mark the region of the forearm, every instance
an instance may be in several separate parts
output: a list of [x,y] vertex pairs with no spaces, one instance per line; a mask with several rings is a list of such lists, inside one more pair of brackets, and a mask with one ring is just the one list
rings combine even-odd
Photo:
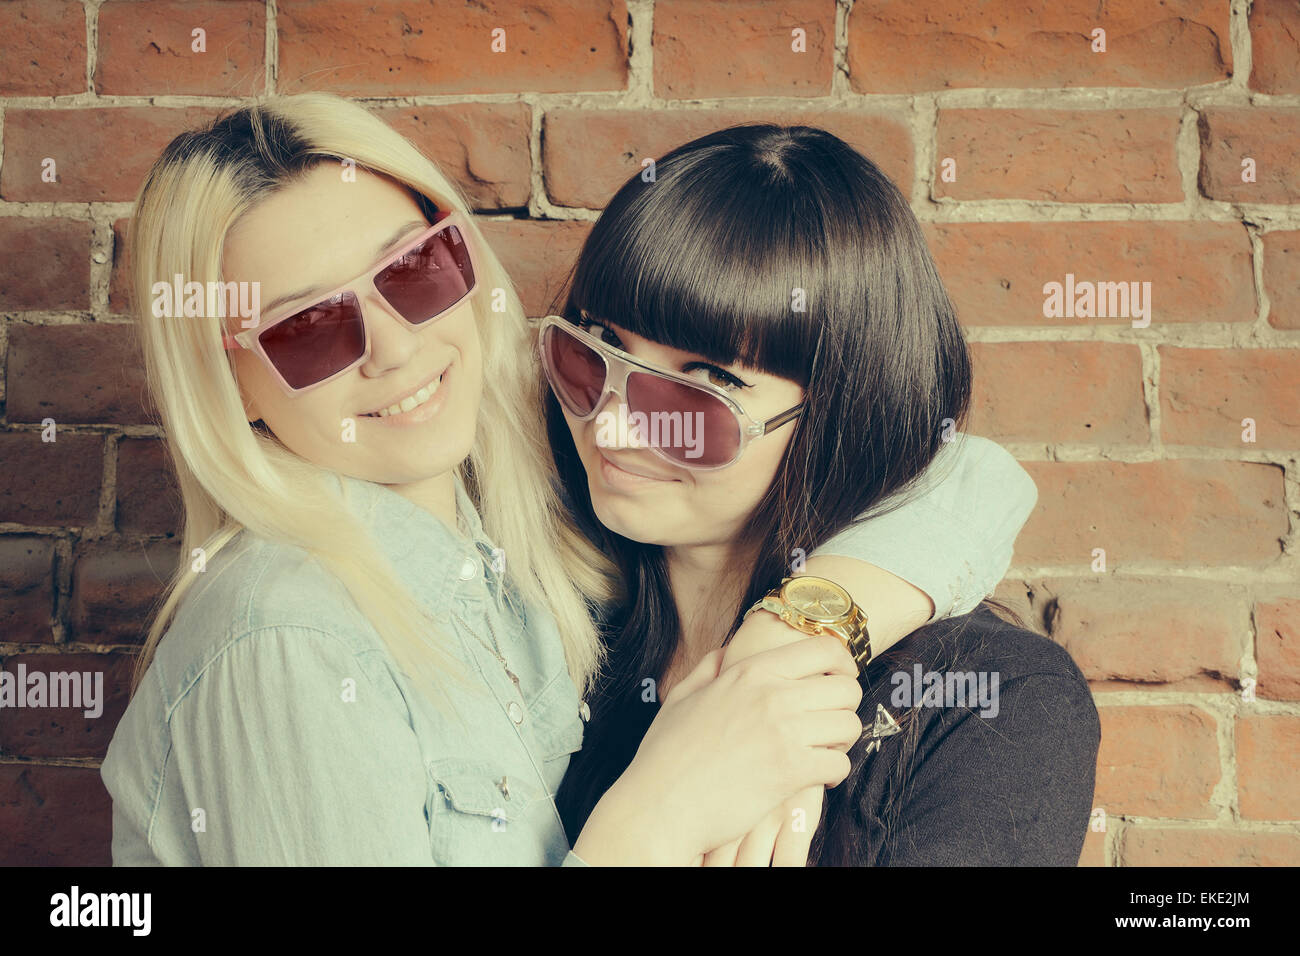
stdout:
[[934,613],[934,603],[924,591],[888,571],[855,558],[827,555],[814,555],[806,559],[804,573],[824,577],[842,586],[867,616],[873,659],[903,638],[928,622]]
[[[802,574],[824,577],[844,587],[867,616],[873,659],[913,631],[927,623],[934,612],[934,604],[926,593],[903,579],[876,566],[854,558],[828,555],[815,555],[806,559]],[[722,665],[724,670],[738,661],[755,653],[804,638],[808,635],[786,624],[773,614],[759,613],[749,617],[729,644]]]
[[686,852],[676,852],[668,842],[652,837],[655,826],[645,819],[639,808],[642,804],[629,792],[631,785],[621,779],[603,797],[594,808],[572,848],[573,853],[590,866],[619,866],[638,865],[645,866],[684,865],[688,863]]

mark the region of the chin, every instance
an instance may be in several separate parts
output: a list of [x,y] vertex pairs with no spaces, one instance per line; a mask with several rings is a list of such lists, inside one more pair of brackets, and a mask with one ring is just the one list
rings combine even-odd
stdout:
[[589,487],[593,510],[600,523],[610,531],[635,542],[652,545],[671,545],[675,543],[672,539],[665,539],[662,516],[639,503],[620,496],[611,496],[594,487],[589,482]]

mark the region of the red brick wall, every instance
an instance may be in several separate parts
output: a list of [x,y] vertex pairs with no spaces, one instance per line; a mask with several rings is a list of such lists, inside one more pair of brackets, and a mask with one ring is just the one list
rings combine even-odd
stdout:
[[[120,261],[131,199],[146,169],[173,134],[245,96],[326,88],[372,104],[463,184],[534,315],[544,308],[605,199],[648,158],[707,131],[748,119],[811,123],[829,128],[877,160],[913,201],[974,346],[978,388],[971,431],[1002,441],[1031,471],[1041,495],[1000,593],[1070,650],[1093,683],[1104,726],[1095,802],[1106,828],[1089,834],[1084,864],[1300,864],[1300,580],[1295,523],[1300,507],[1300,6],[1293,0],[1044,0],[972,4],[959,0],[630,0],[488,0],[472,4],[394,0],[199,0],[11,0],[0,5],[0,346],[4,364],[0,449],[0,667],[104,669],[108,708],[97,721],[66,711],[0,710],[0,863],[109,863],[109,803],[96,771],[124,702],[128,667],[162,578],[175,563],[178,513],[157,430],[144,407]],[[1150,281],[1151,326],[1135,329],[1128,318],[1044,318],[1042,286],[1070,274],[1089,281]],[[207,53],[191,53],[192,28],[206,30]],[[490,52],[491,30],[506,29],[507,52]],[[41,441],[43,419],[58,423],[57,442]],[[42,181],[44,158],[56,161],[57,182]],[[1243,158],[1255,160],[1255,182],[1242,182]],[[1105,30],[1106,52],[1093,51],[1093,29]],[[1255,420],[1255,441],[1243,441],[1244,418]]]

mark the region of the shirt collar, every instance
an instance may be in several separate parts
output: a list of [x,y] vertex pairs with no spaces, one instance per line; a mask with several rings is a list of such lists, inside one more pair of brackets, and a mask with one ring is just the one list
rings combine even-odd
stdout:
[[496,584],[490,565],[496,550],[483,531],[481,519],[459,475],[454,473],[458,528],[455,532],[437,517],[388,486],[337,473],[346,500],[354,512],[371,531],[379,548],[391,562],[408,590],[435,614],[445,611],[452,600],[480,601],[490,596],[485,582]]

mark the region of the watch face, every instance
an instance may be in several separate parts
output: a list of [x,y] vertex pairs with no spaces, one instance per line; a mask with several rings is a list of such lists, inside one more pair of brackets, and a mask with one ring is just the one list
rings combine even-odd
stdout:
[[791,579],[784,587],[782,596],[787,603],[805,617],[820,622],[829,622],[837,620],[848,613],[853,602],[846,591],[834,583],[821,578],[806,576]]

